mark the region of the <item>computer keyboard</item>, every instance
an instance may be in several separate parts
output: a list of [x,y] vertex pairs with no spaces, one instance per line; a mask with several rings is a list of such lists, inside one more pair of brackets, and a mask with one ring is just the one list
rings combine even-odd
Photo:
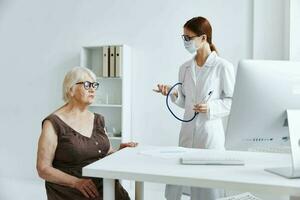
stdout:
[[204,150],[206,151],[201,151],[196,153],[192,153],[183,155],[180,159],[180,163],[184,165],[243,165],[245,164],[243,159],[237,156],[232,154],[232,152],[221,151],[213,150]]
[[215,199],[218,200],[262,200],[254,196],[250,193],[246,192],[248,193],[245,193],[233,196],[223,198]]

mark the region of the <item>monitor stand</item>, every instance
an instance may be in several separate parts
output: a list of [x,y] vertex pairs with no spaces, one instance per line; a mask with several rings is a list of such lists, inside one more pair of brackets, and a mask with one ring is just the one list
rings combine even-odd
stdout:
[[289,132],[291,149],[292,167],[274,168],[268,168],[264,170],[287,178],[300,178],[300,110],[298,109],[289,109],[285,112],[287,112],[287,116]]

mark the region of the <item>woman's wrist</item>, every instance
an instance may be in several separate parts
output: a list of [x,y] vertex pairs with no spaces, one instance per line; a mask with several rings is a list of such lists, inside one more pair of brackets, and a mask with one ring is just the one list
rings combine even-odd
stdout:
[[71,188],[75,188],[76,186],[76,184],[80,179],[76,177],[72,177],[71,180],[70,186]]

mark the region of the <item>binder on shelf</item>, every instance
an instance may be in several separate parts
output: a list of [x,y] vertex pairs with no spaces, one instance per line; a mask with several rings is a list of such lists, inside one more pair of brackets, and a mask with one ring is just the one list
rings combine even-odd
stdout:
[[116,63],[116,77],[121,77],[122,75],[122,69],[123,65],[122,67],[123,50],[122,46],[116,46],[116,51],[115,53],[116,61],[115,65]]
[[109,77],[115,77],[115,48],[114,46],[110,46],[109,49],[110,56],[109,60],[110,58],[109,65]]
[[104,77],[108,77],[109,75],[109,69],[108,62],[109,64],[108,59],[109,61],[108,57],[109,58],[108,46],[104,46],[103,48],[102,61],[103,70],[102,68],[103,76]]

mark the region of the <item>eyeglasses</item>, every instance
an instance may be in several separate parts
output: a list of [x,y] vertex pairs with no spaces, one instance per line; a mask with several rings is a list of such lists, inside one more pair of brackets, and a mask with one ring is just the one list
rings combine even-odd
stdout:
[[75,84],[83,84],[84,88],[87,90],[88,90],[92,87],[97,90],[99,86],[99,82],[93,82],[93,83],[89,81],[85,81],[83,82],[79,82]]
[[189,41],[196,37],[200,37],[198,36],[191,36],[191,37],[187,35],[182,35],[182,39],[185,41]]

